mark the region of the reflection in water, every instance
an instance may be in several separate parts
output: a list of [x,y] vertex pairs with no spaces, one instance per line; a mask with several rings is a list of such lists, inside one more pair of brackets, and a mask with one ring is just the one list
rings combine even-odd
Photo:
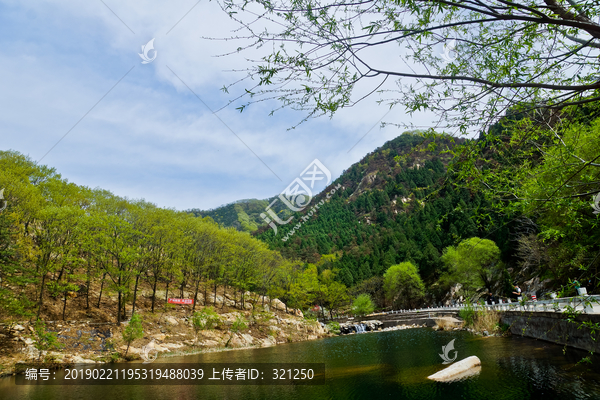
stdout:
[[[238,362],[268,363],[279,362],[326,362],[327,385],[321,386],[52,386],[15,386],[15,379],[25,379],[21,376],[0,380],[0,399],[42,399],[46,400],[85,399],[286,399],[296,400],[315,399],[335,399],[346,400],[379,398],[412,399],[545,399],[589,399],[600,398],[600,359],[594,359],[594,364],[576,364],[586,353],[568,348],[565,355],[561,346],[519,337],[499,338],[475,337],[463,331],[435,332],[429,329],[406,330],[343,336],[315,341],[289,344],[268,348],[232,351],[183,357],[161,358],[161,362],[233,363]],[[439,352],[453,338],[459,361],[471,355],[477,355],[483,363],[480,374],[457,382],[443,383],[429,381],[426,377],[444,368]],[[125,366],[119,363],[115,368]]]

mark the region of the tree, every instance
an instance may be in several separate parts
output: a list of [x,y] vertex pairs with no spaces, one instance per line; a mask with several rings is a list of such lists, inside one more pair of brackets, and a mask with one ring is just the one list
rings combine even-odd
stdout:
[[412,308],[416,307],[419,301],[423,298],[425,291],[424,285],[419,275],[417,267],[409,261],[389,267],[383,276],[384,284],[384,289],[386,294],[386,298],[391,302],[393,307],[404,308]]
[[[530,109],[556,108],[600,99],[600,81],[597,74],[600,45],[599,4],[594,0],[508,0],[470,1],[456,0],[338,1],[327,5],[311,0],[300,2],[222,0],[221,6],[248,34],[236,36],[246,40],[237,51],[270,45],[275,50],[255,62],[248,72],[254,86],[245,88],[252,102],[268,98],[279,99],[283,105],[306,111],[309,116],[331,115],[343,107],[350,107],[377,91],[383,94],[380,101],[392,106],[402,102],[410,112],[424,109],[436,112],[449,126],[458,126],[465,133],[470,125],[477,127],[494,122],[499,113],[518,103],[526,103]],[[386,85],[395,80],[396,86]]]
[[471,300],[475,299],[477,291],[482,288],[490,290],[499,281],[501,272],[500,263],[500,251],[495,243],[491,240],[474,237],[462,241],[455,247],[451,246],[445,249],[441,258],[448,271],[441,279],[444,282],[452,284],[459,283],[462,285],[462,289],[466,297]]
[[369,314],[373,312],[375,308],[375,306],[368,294],[363,293],[358,296],[354,301],[352,307],[352,312],[357,315],[361,316]]
[[35,346],[39,353],[38,360],[41,358],[43,351],[60,348],[63,345],[58,342],[57,333],[55,332],[50,332],[46,331],[46,326],[43,321],[38,319],[34,326],[34,332],[36,339]]
[[128,324],[125,328],[122,333],[123,340],[127,343],[127,347],[125,355],[126,356],[128,352],[130,345],[134,340],[139,339],[143,337],[143,331],[142,320],[139,314],[134,313],[131,318]]

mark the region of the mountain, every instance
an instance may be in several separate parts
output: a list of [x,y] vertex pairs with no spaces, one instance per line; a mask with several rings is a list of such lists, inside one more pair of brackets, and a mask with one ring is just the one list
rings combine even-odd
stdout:
[[[479,209],[488,207],[482,196],[453,184],[453,177],[447,170],[455,148],[466,140],[439,134],[426,134],[419,132],[406,132],[368,154],[359,162],[352,165],[324,191],[317,195],[303,211],[292,213],[279,202],[277,212],[284,219],[295,216],[287,225],[277,225],[277,234],[259,216],[275,197],[265,200],[245,200],[207,211],[194,211],[197,215],[210,216],[222,225],[252,231],[254,235],[287,257],[310,263],[318,263],[320,269],[336,269],[338,280],[350,287],[376,276],[381,276],[389,266],[409,260],[419,267],[419,272],[426,284],[433,284],[444,270],[440,257],[444,248],[457,244],[463,239],[488,234],[481,227]],[[511,252],[506,229],[497,229],[489,239],[495,239],[504,254]]]
[[[301,212],[294,214],[294,218],[289,224],[279,226],[277,235],[269,226],[263,226],[255,232],[256,236],[288,257],[319,264],[320,268],[336,269],[338,280],[350,287],[375,276],[381,276],[389,266],[405,261],[411,261],[419,267],[419,272],[426,284],[435,282],[444,269],[440,259],[443,249],[465,239],[486,233],[479,228],[478,211],[486,203],[480,195],[455,186],[446,168],[453,157],[452,150],[465,141],[445,135],[423,135],[419,133],[405,133],[365,156],[347,170],[324,191],[314,198],[309,206]],[[508,232],[500,228],[492,237],[500,239]],[[327,194],[338,185],[338,190],[327,200]],[[311,207],[322,202],[317,211]],[[496,243],[509,243],[506,239]]]
[[[210,217],[216,222],[225,227],[233,227],[237,230],[251,232],[255,231],[261,226],[266,225],[260,214],[265,212],[265,208],[277,197],[273,197],[265,200],[251,199],[240,200],[209,210],[190,209],[186,211],[199,217]],[[279,217],[285,219],[289,218],[292,212],[280,202],[276,202],[272,207]]]

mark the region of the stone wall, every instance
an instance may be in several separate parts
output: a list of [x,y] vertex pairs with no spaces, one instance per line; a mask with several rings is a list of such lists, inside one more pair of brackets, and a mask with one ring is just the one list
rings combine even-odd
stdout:
[[[600,323],[600,314],[582,314],[577,316],[573,322],[569,322],[563,313],[549,312],[536,312],[506,311],[502,313],[501,322],[510,325],[510,330],[512,334],[543,340],[584,350],[597,352],[600,351],[600,341],[593,341],[591,330],[580,325],[585,322]],[[596,332],[593,336],[597,338],[600,333]]]
[[[458,315],[458,311],[444,310],[446,311],[430,311],[411,312],[388,314],[374,314],[366,316],[357,316],[351,319],[346,317],[342,318],[339,318],[332,320],[340,323],[349,322],[353,322],[375,320],[382,321],[386,327],[391,326],[400,325],[408,321],[433,318],[434,317],[455,317]],[[329,322],[331,320],[327,319],[325,323]]]

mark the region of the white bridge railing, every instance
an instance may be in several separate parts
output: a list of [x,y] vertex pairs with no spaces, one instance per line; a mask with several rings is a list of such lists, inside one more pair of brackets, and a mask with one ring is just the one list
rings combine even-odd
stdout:
[[[570,307],[577,311],[581,311],[585,313],[600,313],[600,295],[586,295],[548,300],[526,301],[501,301],[497,304],[473,305],[479,309],[484,308],[499,311],[535,311],[539,312],[550,311],[561,312],[566,310]],[[468,305],[460,303],[452,306],[432,307],[390,311],[377,314],[381,315],[412,313],[422,313],[452,311],[459,311]]]

